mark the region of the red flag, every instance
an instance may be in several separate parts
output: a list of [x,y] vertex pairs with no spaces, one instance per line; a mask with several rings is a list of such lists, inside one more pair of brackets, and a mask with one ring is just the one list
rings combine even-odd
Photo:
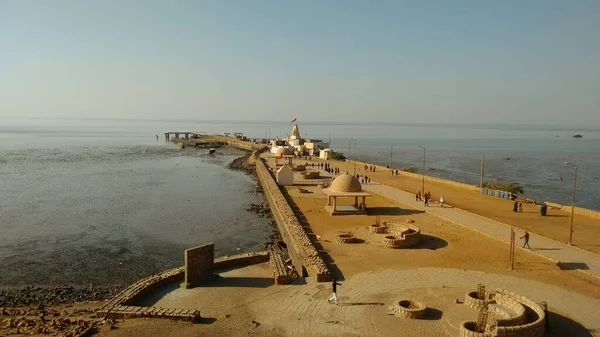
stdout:
[[297,121],[297,118],[295,118],[289,123],[291,124]]

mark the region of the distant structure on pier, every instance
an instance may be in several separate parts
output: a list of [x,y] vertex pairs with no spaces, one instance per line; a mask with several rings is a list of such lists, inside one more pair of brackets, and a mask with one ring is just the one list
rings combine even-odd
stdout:
[[302,155],[309,155],[314,156],[319,155],[319,152],[329,147],[329,143],[316,139],[306,139],[302,138],[297,124],[294,124],[292,131],[291,136],[284,138],[271,140],[271,153],[274,155],[289,155],[293,154]]

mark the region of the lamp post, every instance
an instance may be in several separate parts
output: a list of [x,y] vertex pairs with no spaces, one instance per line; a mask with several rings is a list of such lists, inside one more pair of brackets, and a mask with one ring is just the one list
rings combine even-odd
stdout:
[[356,174],[356,139],[352,138],[349,139],[349,145],[348,158],[350,161],[350,151],[352,142],[354,142],[354,151],[353,170],[355,176]]
[[481,158],[481,162],[480,179],[480,188],[483,188],[484,171],[485,159],[485,154],[482,154]]
[[417,146],[422,149],[423,149],[423,161],[422,178],[422,195],[426,194],[425,193],[424,191],[425,173],[425,164],[426,152],[426,148],[421,146]]
[[574,180],[573,184],[572,205],[571,217],[570,228],[569,238],[568,245],[572,245],[573,224],[574,220],[574,212],[575,200],[576,192],[577,172],[577,165],[569,162],[565,162],[566,165],[570,165],[574,167]]
[[389,168],[391,173],[392,171],[392,176],[393,174],[392,164],[393,150],[393,145],[390,145],[390,153]]

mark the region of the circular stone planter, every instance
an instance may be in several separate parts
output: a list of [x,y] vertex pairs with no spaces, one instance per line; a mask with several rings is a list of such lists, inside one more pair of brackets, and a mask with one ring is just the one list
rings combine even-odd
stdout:
[[338,242],[343,243],[352,243],[356,242],[356,239],[354,235],[347,233],[343,234],[338,234],[337,239]]
[[373,224],[369,226],[369,231],[372,233],[376,233],[378,234],[385,233],[387,232],[387,228],[388,227],[377,224]]
[[463,322],[462,322],[459,329],[460,333],[460,336],[479,337],[488,337],[489,335],[485,333],[481,333],[476,331],[476,322],[474,321],[465,321]]
[[[465,305],[466,305],[471,308],[475,309],[479,309],[484,308],[486,304],[486,300],[484,299],[477,299],[478,295],[477,291],[472,291],[465,294]],[[489,303],[493,303],[493,300],[492,302]]]
[[412,300],[401,300],[396,302],[394,306],[395,315],[400,317],[412,319],[416,319],[423,318],[426,312],[426,306],[419,302]]
[[385,236],[384,241],[385,242],[383,242],[386,247],[393,248],[398,248],[400,245],[399,241],[395,236],[389,235],[387,236]]

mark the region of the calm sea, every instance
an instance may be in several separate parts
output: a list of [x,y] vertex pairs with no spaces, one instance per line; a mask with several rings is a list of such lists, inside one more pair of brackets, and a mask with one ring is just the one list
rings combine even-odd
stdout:
[[[49,284],[80,283],[123,284],[156,271],[183,264],[183,249],[207,242],[215,241],[218,254],[259,250],[270,232],[269,221],[244,210],[249,204],[262,201],[254,192],[255,184],[247,175],[226,169],[226,164],[243,153],[233,149],[220,149],[215,157],[194,149],[178,150],[173,144],[165,142],[163,133],[169,131],[213,132],[241,132],[250,137],[285,136],[292,131],[288,123],[251,123],[145,120],[7,119],[0,119],[0,266],[0,285],[34,284],[42,279]],[[600,129],[567,129],[539,126],[466,126],[385,124],[381,125],[305,123],[299,122],[301,135],[308,138],[331,139],[332,147],[347,154],[349,139],[356,138],[356,151],[352,145],[350,157],[388,165],[391,147],[393,167],[422,167],[423,151],[418,146],[426,147],[426,174],[473,184],[479,183],[481,154],[486,156],[486,179],[520,182],[524,187],[526,195],[541,200],[570,204],[573,185],[573,168],[563,163],[567,161],[578,164],[577,206],[600,210]],[[571,138],[574,133],[584,134],[582,139]]]

